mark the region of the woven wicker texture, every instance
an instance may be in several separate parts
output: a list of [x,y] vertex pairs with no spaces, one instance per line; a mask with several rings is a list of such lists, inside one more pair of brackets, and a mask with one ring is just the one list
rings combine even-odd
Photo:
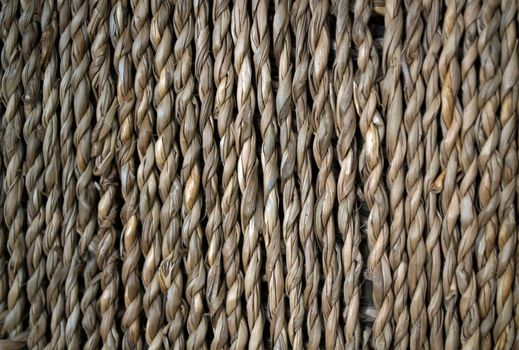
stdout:
[[519,2],[512,0],[0,0],[0,349],[327,349],[519,349]]

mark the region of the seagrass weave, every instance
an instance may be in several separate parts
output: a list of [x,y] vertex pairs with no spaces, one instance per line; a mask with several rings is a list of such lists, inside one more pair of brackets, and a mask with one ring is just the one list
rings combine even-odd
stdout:
[[519,38],[518,0],[0,0],[0,349],[233,349],[482,349],[519,350]]

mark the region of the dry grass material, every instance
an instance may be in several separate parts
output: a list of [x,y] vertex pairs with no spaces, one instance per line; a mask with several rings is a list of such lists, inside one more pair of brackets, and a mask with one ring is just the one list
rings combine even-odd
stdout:
[[519,349],[519,237],[517,225],[519,200],[519,74],[518,3],[514,0],[95,0],[1,0],[0,19],[0,349],[304,349]]

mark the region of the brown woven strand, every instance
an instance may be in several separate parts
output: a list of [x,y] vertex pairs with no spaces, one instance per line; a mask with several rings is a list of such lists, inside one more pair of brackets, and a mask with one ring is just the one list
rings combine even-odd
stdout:
[[357,116],[354,105],[353,94],[353,65],[351,59],[350,47],[352,43],[352,32],[348,1],[338,1],[336,5],[336,51],[334,67],[334,91],[336,99],[335,114],[335,124],[337,139],[337,154],[340,167],[340,171],[337,181],[337,188],[338,210],[337,214],[338,228],[343,242],[342,255],[342,262],[344,274],[343,296],[344,300],[342,316],[344,323],[345,348],[350,349],[359,349],[361,342],[361,331],[358,314],[360,305],[360,278],[363,266],[363,259],[360,252],[360,245],[361,241],[359,215],[356,209],[356,187],[355,183],[357,175],[357,146],[355,131],[357,123]]
[[393,319],[394,326],[393,347],[399,349],[406,349],[409,345],[409,312],[407,308],[408,290],[406,279],[408,264],[408,259],[405,247],[406,243],[405,216],[404,206],[405,176],[404,165],[406,153],[406,130],[403,123],[402,88],[400,80],[401,65],[397,63],[402,60],[402,52],[401,41],[403,26],[403,20],[401,2],[397,0],[391,0],[385,2],[384,23],[386,29],[383,41],[382,62],[383,80],[379,83],[381,98],[386,125],[386,142],[385,147],[388,163],[386,181],[389,192],[390,217],[389,238],[389,261],[392,273],[393,283],[392,289],[394,294]]
[[[276,119],[271,77],[271,68],[269,59],[271,40],[267,26],[268,12],[268,0],[252,1],[251,10],[253,19],[250,37],[250,44],[253,55],[258,110],[260,119],[261,145],[261,163],[263,175],[263,206],[264,238],[266,249],[266,277],[268,281],[268,320],[270,324],[271,347],[286,348],[287,344],[287,339],[285,318],[283,264],[281,254],[281,236],[279,217],[279,197],[277,185],[279,178],[278,152],[276,145],[278,133],[278,124]],[[243,222],[245,214],[250,217],[251,213],[245,213],[243,209],[247,205],[246,201],[256,201],[252,196],[258,189],[249,187],[250,198],[246,197],[243,190],[241,217],[245,238],[244,245],[249,245],[253,247],[250,253],[243,252],[242,257],[245,268],[245,279],[254,278],[253,285],[248,291],[248,284],[245,282],[245,295],[247,302],[247,314],[251,338],[258,341],[258,347],[262,346],[260,340],[263,332],[263,317],[260,306],[260,292],[259,283],[260,273],[258,267],[261,263],[261,257],[259,249],[259,235],[250,227],[250,235],[245,228],[250,225]],[[254,176],[257,169],[256,160],[247,160],[240,155],[239,167],[243,166],[245,175],[242,182],[239,176],[240,188],[248,186],[250,176]],[[244,151],[250,154],[250,149],[254,149],[253,137]],[[248,129],[252,123],[252,114],[244,118]]]
[[517,12],[517,3],[501,1],[500,5],[501,13],[501,21],[499,29],[501,43],[500,58],[500,67],[502,74],[502,79],[500,89],[500,110],[499,119],[502,127],[498,149],[503,159],[503,171],[501,180],[500,195],[501,200],[498,211],[500,225],[497,240],[499,250],[497,260],[496,320],[492,331],[495,349],[511,349],[517,333],[517,328],[512,318],[513,302],[513,296],[512,283],[516,269],[512,256],[517,245],[517,209],[514,205],[516,195],[515,190],[517,181],[516,177],[518,169],[517,141],[515,137],[517,126],[517,112],[514,108],[517,104],[519,93],[517,84],[519,71],[517,29],[513,22]]
[[291,12],[291,24],[295,39],[295,53],[294,75],[292,87],[292,97],[294,101],[297,130],[297,170],[300,189],[299,193],[301,201],[301,212],[298,225],[300,238],[304,256],[304,280],[303,301],[306,319],[305,326],[309,349],[319,349],[322,327],[322,322],[318,307],[318,300],[317,295],[319,287],[320,271],[320,263],[317,257],[317,250],[315,232],[313,226],[315,197],[313,188],[312,157],[311,145],[313,136],[314,122],[311,116],[309,89],[307,78],[310,67],[310,51],[307,39],[311,14],[308,0],[294,0]]
[[456,267],[459,241],[459,230],[457,224],[460,210],[458,189],[456,182],[457,171],[459,164],[460,132],[462,121],[462,115],[461,104],[457,97],[460,87],[460,64],[457,57],[456,49],[460,43],[463,30],[463,19],[462,12],[464,0],[458,1],[447,1],[443,23],[443,46],[438,65],[442,84],[441,91],[441,123],[443,139],[440,144],[441,184],[441,205],[442,223],[441,236],[442,250],[444,259],[442,280],[443,290],[443,297],[445,340],[445,349],[457,349],[460,342],[460,324],[457,308],[458,296],[455,272]]
[[355,2],[353,29],[353,40],[358,50],[367,53],[356,58],[359,71],[354,92],[356,110],[360,117],[359,126],[364,143],[359,160],[359,170],[364,184],[363,195],[369,210],[367,233],[368,243],[370,250],[367,267],[373,284],[373,302],[377,312],[371,335],[371,344],[377,348],[390,348],[393,336],[391,317],[393,310],[394,297],[391,285],[392,277],[386,248],[389,243],[389,233],[387,221],[389,209],[387,194],[382,180],[383,166],[382,149],[384,138],[384,123],[377,108],[378,93],[375,81],[379,65],[378,56],[373,45],[372,33],[368,27],[368,22],[371,15],[371,6],[367,1],[359,0]]
[[477,173],[476,136],[477,121],[479,110],[477,99],[477,76],[475,67],[478,58],[477,45],[477,29],[476,22],[479,11],[479,1],[466,1],[463,17],[464,15],[465,34],[463,40],[463,58],[461,62],[461,70],[462,84],[461,88],[463,112],[460,136],[461,140],[460,164],[462,169],[463,177],[459,187],[460,203],[460,242],[457,255],[458,259],[456,270],[457,285],[460,295],[460,302],[459,309],[461,321],[461,345],[467,348],[472,348],[480,342],[480,332],[478,327],[480,320],[479,310],[476,302],[477,292],[476,280],[473,265],[473,252],[475,248],[475,242],[479,228],[479,221],[475,210],[476,198],[476,189],[475,184]]
[[409,343],[411,349],[428,349],[426,299],[427,292],[426,261],[426,247],[424,238],[426,221],[425,209],[421,200],[423,189],[422,171],[424,162],[424,144],[422,124],[423,118],[421,111],[425,96],[425,86],[421,74],[424,53],[421,43],[424,26],[420,12],[422,0],[404,2],[407,15],[405,25],[406,38],[403,44],[403,62],[402,66],[403,84],[403,92],[406,105],[403,117],[403,121],[407,135],[407,150],[406,154],[407,172],[405,176],[406,197],[405,202],[405,224],[407,235],[407,251],[409,259],[408,272],[408,282],[410,306],[410,326]]
[[92,42],[91,49],[91,60],[89,71],[93,94],[96,104],[96,121],[92,133],[92,147],[91,154],[94,159],[94,166],[93,173],[98,179],[99,201],[97,205],[98,243],[96,254],[97,264],[101,274],[100,286],[101,290],[97,304],[99,314],[101,319],[99,331],[104,348],[118,348],[120,341],[119,329],[115,319],[118,306],[119,273],[116,267],[116,262],[119,258],[119,252],[115,249],[117,242],[117,232],[114,226],[118,211],[118,204],[116,200],[117,184],[116,180],[117,170],[115,162],[116,145],[118,132],[117,113],[117,102],[113,77],[111,73],[111,48],[108,28],[109,6],[109,0],[101,0],[91,4],[90,13],[90,20],[88,28]]
[[41,118],[42,108],[39,96],[40,92],[40,70],[37,63],[41,48],[37,44],[40,34],[40,2],[27,0],[29,1],[20,1],[20,16],[18,20],[18,24],[22,38],[22,44],[21,51],[24,64],[22,72],[23,98],[23,108],[25,120],[23,127],[23,136],[26,147],[24,167],[25,187],[28,195],[27,210],[27,230],[24,235],[27,248],[27,267],[28,271],[27,290],[27,298],[30,305],[29,314],[29,328],[30,332],[27,341],[28,348],[42,349],[47,342],[46,337],[47,312],[45,306],[45,290],[44,286],[45,272],[45,259],[43,251],[43,237],[42,232],[44,228],[44,200],[42,192],[43,168],[43,156],[40,151],[42,140],[37,133],[37,129],[41,127]]
[[43,85],[42,127],[46,129],[42,149],[44,164],[43,190],[46,195],[45,218],[45,232],[43,240],[43,249],[46,256],[46,272],[48,284],[46,292],[46,301],[50,324],[50,334],[48,348],[53,349],[62,349],[66,348],[65,327],[66,327],[64,281],[65,271],[62,258],[63,253],[62,228],[63,217],[61,207],[62,194],[60,177],[62,173],[60,155],[59,128],[58,108],[59,102],[58,65],[58,51],[56,45],[56,41],[58,33],[58,15],[56,1],[48,1],[43,4],[41,19],[41,26],[42,30],[40,63],[43,70]]
[[2,121],[5,131],[2,146],[2,155],[6,172],[3,183],[3,188],[6,194],[3,215],[8,232],[7,249],[9,255],[8,272],[9,289],[7,297],[7,305],[8,311],[3,321],[2,334],[8,334],[11,338],[23,332],[23,316],[28,308],[24,288],[27,276],[25,267],[26,247],[24,234],[22,230],[26,220],[26,210],[21,206],[24,192],[24,180],[22,176],[22,165],[25,155],[22,133],[24,118],[21,110],[22,78],[22,71],[23,63],[21,53],[21,46],[18,41],[20,37],[19,25],[17,21],[17,14],[19,7],[19,1],[12,0],[3,2],[1,27],[6,37],[2,52],[2,64],[3,68],[2,85],[2,99],[5,109]]

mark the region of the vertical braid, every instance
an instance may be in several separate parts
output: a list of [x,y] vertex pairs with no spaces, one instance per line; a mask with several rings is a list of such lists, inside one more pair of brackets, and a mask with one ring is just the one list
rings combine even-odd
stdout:
[[[237,82],[236,95],[238,112],[233,125],[236,137],[236,151],[239,156],[237,167],[239,189],[241,193],[240,220],[243,237],[242,259],[245,272],[244,289],[247,306],[247,318],[250,332],[248,348],[255,349],[263,347],[263,322],[259,297],[260,253],[259,248],[259,224],[256,220],[255,214],[258,191],[258,162],[256,154],[256,137],[253,122],[253,116],[255,107],[254,98],[254,91],[252,87],[252,66],[249,54],[249,35],[251,30],[250,23],[246,2],[235,0],[232,14],[231,31],[234,43],[234,66]],[[279,341],[275,336],[280,334],[280,329],[275,325],[270,329],[279,333],[272,333],[272,342]],[[268,273],[275,266],[270,266],[267,271],[267,279],[271,278]],[[265,236],[265,243],[269,249],[269,237]],[[275,313],[272,317],[274,322],[279,322]],[[269,294],[277,294],[279,291],[269,290]],[[269,311],[273,310],[270,299],[269,302]],[[273,265],[274,261],[266,260]],[[270,282],[269,289],[274,286]],[[269,193],[267,188],[264,193]]]
[[27,293],[27,299],[30,304],[29,317],[29,328],[30,332],[27,341],[27,347],[41,349],[47,342],[46,335],[47,315],[45,304],[45,290],[44,286],[45,272],[45,259],[43,249],[43,233],[45,223],[43,191],[43,156],[41,151],[42,137],[37,132],[41,127],[41,116],[42,110],[40,98],[40,74],[38,62],[40,54],[40,48],[38,44],[40,14],[39,3],[31,0],[20,1],[20,16],[18,21],[20,32],[22,36],[22,44],[21,51],[24,62],[22,74],[22,83],[24,88],[23,97],[23,104],[25,116],[25,122],[23,126],[23,135],[26,146],[26,160],[24,164],[26,168],[25,185],[28,196],[27,209],[27,230],[25,238],[27,249],[26,257],[28,270]]
[[438,58],[441,47],[441,35],[439,24],[441,0],[423,0],[422,17],[427,20],[423,39],[425,55],[422,68],[422,74],[425,85],[425,106],[422,123],[424,139],[424,187],[423,200],[425,205],[426,221],[426,237],[425,241],[427,252],[426,272],[428,284],[427,309],[429,336],[429,344],[436,346],[440,349],[444,347],[443,334],[443,314],[442,309],[443,291],[441,282],[442,274],[442,255],[440,243],[441,221],[438,209],[438,194],[440,187],[438,175],[440,166],[439,157],[439,146],[437,141],[439,113],[441,105],[441,101],[439,81]]
[[121,278],[124,290],[124,303],[125,307],[121,322],[121,327],[123,332],[122,349],[141,349],[142,345],[140,316],[142,308],[142,301],[139,272],[140,248],[138,225],[138,188],[136,183],[135,144],[133,110],[135,99],[133,87],[131,48],[130,19],[127,0],[117,0],[112,8],[110,19],[110,33],[114,51],[113,63],[117,78],[117,93],[119,129],[117,145],[116,160],[120,176],[123,204],[121,210],[121,220],[123,224],[121,249],[122,259],[122,267]]
[[480,5],[478,0],[468,0],[465,5],[464,13],[465,35],[463,39],[463,58],[461,64],[461,71],[462,87],[461,85],[463,111],[460,137],[461,143],[460,164],[463,176],[459,186],[460,204],[460,242],[457,254],[457,263],[456,272],[457,284],[460,295],[459,309],[461,322],[461,344],[466,348],[473,348],[480,342],[479,322],[480,324],[479,312],[476,301],[477,295],[475,274],[473,270],[473,254],[475,241],[479,230],[476,208],[476,193],[477,161],[475,138],[476,134],[476,123],[478,115],[477,92],[477,75],[475,65],[478,58],[477,45],[477,28],[476,23]]
[[344,309],[342,315],[344,322],[345,345],[347,349],[359,349],[361,341],[361,333],[359,318],[360,296],[360,280],[363,264],[360,248],[361,238],[359,228],[359,215],[356,209],[356,200],[357,146],[355,138],[355,133],[357,125],[356,114],[353,97],[353,67],[350,52],[352,42],[351,23],[348,0],[338,0],[336,8],[336,50],[334,68],[334,92],[336,96],[335,116],[336,115],[335,125],[338,138],[337,145],[337,153],[340,169],[337,185],[338,210],[337,214],[338,228],[343,242],[342,255],[342,262],[345,278],[343,288]]
[[461,39],[463,28],[463,17],[461,13],[463,8],[464,0],[446,1],[446,9],[443,26],[443,48],[439,61],[440,78],[442,83],[441,94],[441,116],[443,136],[440,146],[440,162],[442,171],[440,175],[442,184],[441,201],[442,224],[441,237],[443,256],[444,260],[442,281],[444,294],[443,302],[445,315],[444,324],[446,337],[445,342],[446,349],[458,349],[460,339],[459,320],[457,309],[458,293],[455,272],[457,261],[459,238],[459,232],[457,224],[460,210],[458,190],[456,184],[456,179],[459,165],[458,154],[460,146],[460,140],[459,135],[462,123],[461,106],[457,98],[460,87],[460,66],[457,56],[457,50]]
[[150,40],[156,52],[154,66],[154,72],[157,83],[154,92],[154,103],[157,114],[157,141],[155,145],[156,164],[160,172],[159,179],[159,194],[162,201],[162,206],[160,214],[160,229],[163,240],[162,245],[162,255],[163,261],[160,268],[159,283],[165,295],[165,314],[167,322],[166,330],[169,341],[173,347],[180,348],[185,346],[182,327],[185,317],[183,309],[185,307],[182,295],[183,277],[180,268],[182,256],[179,232],[180,228],[181,192],[179,170],[179,151],[176,137],[178,130],[178,125],[172,117],[174,105],[173,84],[173,75],[174,67],[172,46],[173,38],[173,29],[170,23],[173,11],[173,3],[169,1],[152,1],[152,9],[153,17],[151,25]]
[[58,106],[59,102],[58,77],[58,53],[55,46],[58,32],[58,17],[56,1],[52,0],[43,3],[41,22],[42,33],[41,44],[42,49],[40,63],[44,70],[43,77],[43,102],[42,125],[45,130],[44,140],[42,148],[45,170],[43,188],[46,195],[45,218],[46,227],[43,242],[43,248],[47,258],[46,267],[48,286],[46,292],[47,309],[50,315],[50,331],[51,337],[48,347],[52,349],[62,349],[66,348],[65,329],[66,325],[65,312],[65,304],[66,296],[63,291],[64,269],[62,258],[63,248],[61,231],[63,218],[61,208],[61,184],[60,177],[62,173],[60,155]]
[[198,92],[200,99],[200,107],[199,126],[201,133],[204,164],[202,171],[202,183],[205,194],[205,206],[207,214],[207,220],[205,228],[205,236],[208,243],[206,258],[208,266],[206,288],[206,297],[213,334],[211,349],[221,349],[227,346],[228,331],[225,315],[225,286],[222,274],[222,247],[223,243],[222,228],[222,220],[218,173],[219,160],[217,144],[214,140],[215,136],[213,116],[214,101],[213,60],[211,56],[210,6],[209,0],[198,0],[194,2],[196,23],[195,30],[196,46],[195,73],[198,84]]
[[201,146],[200,137],[198,130],[198,105],[194,96],[195,82],[191,70],[193,59],[192,43],[195,30],[192,4],[192,0],[181,0],[176,3],[173,19],[174,28],[177,38],[174,49],[176,64],[174,86],[176,94],[175,109],[175,115],[180,126],[180,147],[183,158],[181,173],[182,186],[184,190],[182,204],[182,239],[183,247],[187,252],[187,257],[184,262],[187,274],[186,289],[186,298],[189,305],[189,313],[187,317],[187,328],[189,336],[187,340],[187,348],[192,349],[206,348],[205,339],[208,325],[207,320],[204,316],[204,302],[205,268],[201,252],[202,246],[202,231],[200,223],[202,205],[199,193],[201,174],[198,158]]
[[364,144],[361,152],[359,164],[360,171],[364,185],[363,193],[368,206],[369,214],[367,222],[367,234],[370,253],[368,260],[368,271],[373,282],[373,300],[377,313],[372,332],[372,345],[376,348],[390,348],[393,334],[391,322],[391,316],[393,309],[394,297],[391,288],[391,274],[389,262],[386,251],[389,241],[387,219],[389,208],[386,190],[382,181],[383,164],[382,145],[384,138],[384,122],[376,108],[378,97],[375,81],[379,66],[378,56],[373,45],[373,40],[368,24],[371,13],[371,4],[364,0],[358,0],[355,4],[354,12],[353,37],[354,42],[359,52],[365,52],[367,55],[359,55],[357,61],[359,72],[356,81],[356,88],[354,92],[355,105],[360,118],[359,124]]
[[319,349],[322,327],[321,316],[319,312],[317,295],[319,287],[320,271],[320,263],[317,257],[315,233],[313,227],[315,199],[312,184],[312,179],[311,148],[313,124],[309,105],[307,80],[309,68],[310,54],[307,39],[311,14],[308,0],[295,0],[292,7],[291,19],[292,29],[295,34],[295,58],[294,75],[292,87],[292,96],[294,101],[297,129],[297,166],[301,203],[301,211],[298,224],[300,239],[304,254],[304,277],[305,285],[303,293],[303,303],[306,314],[306,333],[309,341],[307,345],[309,349]]
[[398,349],[406,349],[409,344],[409,312],[407,308],[408,288],[406,281],[408,264],[408,259],[405,247],[406,241],[404,202],[405,180],[404,165],[406,153],[406,132],[402,118],[403,111],[402,102],[402,88],[400,80],[402,54],[401,41],[403,25],[403,18],[400,0],[391,0],[385,2],[384,23],[385,30],[383,41],[382,63],[383,79],[380,83],[381,100],[383,108],[382,116],[386,118],[386,150],[388,165],[386,179],[389,192],[390,217],[389,240],[389,262],[391,267],[393,282],[394,303],[393,310],[393,318],[394,327],[393,346]]
[[[3,187],[3,184],[6,173],[6,169],[3,162],[3,142],[0,142],[0,169],[0,313],[7,311],[7,296],[9,287],[7,267],[8,269],[8,254],[6,249],[7,239],[7,229],[4,218],[4,205],[6,197],[6,192]],[[8,32],[1,25],[2,21],[3,11],[0,12],[0,52],[2,52],[5,41],[6,43]],[[4,139],[6,125],[3,117],[5,113],[5,106],[0,102],[0,112],[2,116],[0,119],[0,140]],[[0,62],[0,80],[4,73],[3,66]],[[2,10],[4,7],[4,2],[1,2]],[[0,92],[0,101],[3,102],[2,97]],[[1,327],[0,329],[0,336],[1,334]]]
[[22,94],[22,71],[23,63],[20,51],[19,36],[19,26],[16,20],[19,4],[17,0],[7,0],[3,3],[1,27],[6,39],[3,47],[1,59],[3,68],[2,85],[2,100],[5,107],[2,123],[5,127],[5,131],[2,143],[4,165],[6,172],[3,182],[3,189],[6,195],[3,211],[4,219],[8,233],[7,250],[9,254],[8,272],[9,289],[7,297],[7,306],[8,310],[1,333],[13,337],[20,334],[23,330],[23,320],[26,310],[25,282],[27,277],[24,260],[26,256],[26,247],[24,235],[22,231],[25,224],[26,216],[22,201],[24,190],[24,184],[22,176],[22,165],[24,158],[24,147],[22,139],[22,129],[24,118],[20,105]]
[[159,332],[162,321],[162,299],[160,294],[158,278],[161,258],[161,236],[159,231],[160,207],[157,197],[157,190],[158,182],[156,173],[154,147],[155,141],[153,135],[155,117],[153,113],[152,102],[153,86],[152,63],[153,52],[150,42],[150,21],[149,17],[150,5],[148,0],[132,0],[133,17],[131,27],[131,32],[133,41],[132,56],[136,72],[134,85],[136,100],[134,108],[135,112],[135,129],[138,135],[137,144],[138,157],[140,161],[137,172],[137,182],[140,194],[139,203],[139,216],[142,227],[141,247],[144,258],[142,274],[142,281],[145,288],[143,299],[144,310],[147,317],[146,324],[145,338],[147,345],[151,345],[153,341],[158,341],[161,336]]
[[98,300],[98,309],[101,319],[99,332],[105,349],[113,349],[119,346],[120,338],[115,318],[118,305],[119,273],[115,265],[120,256],[115,248],[117,241],[117,233],[114,226],[117,214],[116,194],[117,188],[116,179],[117,169],[114,161],[118,131],[117,118],[117,101],[114,90],[114,82],[111,74],[110,49],[110,40],[108,30],[109,0],[97,0],[91,2],[88,28],[92,42],[91,49],[92,58],[89,69],[89,73],[96,104],[96,122],[92,134],[92,146],[91,155],[94,160],[93,174],[98,177],[99,201],[97,205],[98,243],[96,254],[97,264],[101,273],[101,294]]
[[72,21],[70,30],[72,41],[72,67],[73,73],[71,81],[73,98],[74,114],[76,125],[74,133],[74,142],[76,149],[76,161],[75,172],[77,180],[76,191],[76,198],[78,202],[78,214],[76,222],[76,229],[80,237],[79,246],[79,253],[84,265],[83,275],[84,289],[81,300],[82,325],[87,337],[84,348],[91,349],[99,347],[99,323],[96,305],[99,288],[99,283],[95,278],[98,271],[95,256],[97,250],[98,236],[94,237],[96,230],[96,217],[95,208],[96,198],[93,177],[94,163],[91,158],[91,144],[92,124],[94,111],[90,101],[90,81],[88,75],[88,70],[90,62],[90,56],[88,52],[89,40],[87,28],[88,12],[88,2],[72,0]]
[[410,308],[410,335],[409,344],[411,349],[428,349],[427,327],[426,296],[427,292],[426,261],[426,249],[424,237],[426,221],[425,210],[421,200],[423,191],[423,183],[422,172],[424,160],[424,146],[421,109],[425,96],[425,86],[421,74],[421,70],[423,62],[423,49],[421,43],[424,26],[420,12],[423,0],[406,0],[405,5],[407,14],[406,21],[406,38],[404,43],[402,68],[404,80],[403,90],[406,104],[403,120],[407,135],[407,150],[406,155],[407,171],[405,181],[406,194],[405,203],[405,225],[407,233],[407,251],[409,258],[409,268],[406,279],[409,290]]
[[478,158],[480,178],[478,192],[480,212],[478,217],[480,230],[477,241],[476,257],[477,263],[478,299],[481,321],[480,325],[482,349],[489,349],[493,347],[491,333],[495,319],[495,306],[497,255],[496,243],[498,232],[498,209],[500,198],[500,185],[502,170],[502,159],[498,147],[501,131],[497,113],[499,105],[499,89],[501,82],[501,73],[499,59],[500,44],[499,43],[500,5],[499,1],[484,1],[481,6],[478,20],[479,38],[477,44],[482,64],[479,71],[480,85],[478,100],[480,111],[478,138],[480,152]]
[[75,227],[77,218],[76,185],[75,169],[76,159],[73,141],[73,130],[75,126],[71,86],[72,82],[72,73],[71,56],[72,52],[71,23],[71,9],[72,1],[64,0],[58,3],[59,23],[61,36],[59,40],[60,80],[59,90],[60,98],[60,158],[62,166],[61,188],[63,197],[62,211],[63,215],[62,238],[64,242],[63,259],[63,266],[68,269],[65,284],[65,294],[66,298],[65,309],[66,320],[65,337],[67,347],[71,349],[78,349],[80,345],[80,326],[81,312],[79,302],[78,268],[79,260],[77,245],[77,235]]
[[[263,177],[263,203],[264,239],[266,247],[266,276],[268,283],[268,320],[270,324],[270,336],[273,347],[285,348],[287,344],[285,317],[283,266],[281,251],[278,193],[277,185],[279,178],[278,158],[276,146],[278,127],[274,110],[274,98],[272,88],[270,60],[269,62],[270,39],[267,26],[268,20],[268,0],[253,0],[252,5],[252,13],[253,21],[250,38],[250,42],[253,54],[258,111],[260,115],[260,125],[262,141],[260,153]],[[250,253],[242,256],[246,270],[245,281],[255,276],[251,286],[245,283],[245,295],[247,302],[247,312],[250,332],[253,339],[261,338],[263,331],[263,317],[260,304],[260,289],[259,284],[261,259],[257,231],[251,227],[247,221],[253,213],[244,213],[242,203],[242,225],[244,229],[245,245],[250,246]],[[254,157],[247,159],[248,155],[254,151],[254,144],[247,144],[252,149],[243,149],[240,157],[239,168],[243,166],[244,170],[248,172],[247,176],[254,176],[257,171]],[[240,180],[240,188],[244,188],[242,202],[256,200],[252,195],[251,190],[257,191],[257,188],[245,188]],[[253,107],[250,118],[244,122],[252,124]],[[251,170],[247,169],[249,161]]]
[[517,242],[517,227],[515,202],[518,167],[516,131],[517,127],[517,113],[515,109],[517,105],[519,96],[519,89],[518,85],[519,73],[517,30],[514,19],[517,13],[517,2],[502,0],[501,5],[501,19],[499,31],[500,37],[500,66],[502,74],[502,79],[500,89],[500,114],[501,132],[498,149],[503,159],[503,168],[500,192],[500,202],[498,212],[500,226],[497,239],[499,249],[497,261],[496,319],[493,329],[494,345],[496,349],[511,349],[518,330],[515,325],[512,316],[513,304],[512,293],[514,276],[516,268],[512,256],[515,250]]
[[321,1],[311,0],[310,5],[312,16],[309,31],[310,50],[312,54],[312,65],[310,71],[310,89],[313,100],[312,118],[317,129],[317,133],[313,145],[313,153],[316,164],[319,170],[316,181],[316,194],[315,217],[314,222],[316,234],[322,247],[323,270],[325,277],[322,293],[322,309],[325,333],[325,344],[327,348],[344,347],[344,338],[342,330],[339,326],[340,302],[340,294],[342,275],[342,265],[339,260],[340,251],[336,245],[335,226],[332,210],[334,205],[336,190],[336,183],[331,169],[333,157],[331,139],[334,132],[331,107],[329,103],[330,81],[327,66],[331,42],[326,19],[328,11],[328,1]]
[[302,279],[303,273],[302,256],[299,241],[297,224],[300,206],[294,173],[296,164],[296,142],[295,125],[292,115],[293,102],[292,97],[291,36],[289,27],[291,0],[278,0],[275,4],[273,35],[273,42],[278,70],[278,80],[279,84],[276,95],[276,109],[280,131],[280,142],[281,154],[280,171],[283,207],[283,218],[282,229],[285,245],[287,273],[285,279],[285,293],[289,299],[289,306],[290,316],[287,329],[291,347],[297,349],[303,349],[303,334],[304,308],[301,302],[302,292]]
[[213,4],[213,21],[214,25],[212,41],[213,47],[213,56],[215,57],[214,78],[216,88],[215,101],[215,114],[217,118],[218,133],[220,140],[220,155],[223,165],[221,185],[223,189],[221,204],[223,219],[222,223],[224,242],[222,248],[222,256],[227,292],[225,306],[231,349],[243,349],[246,345],[248,338],[247,324],[243,315],[241,298],[243,293],[243,277],[240,266],[240,256],[238,244],[241,233],[237,222],[238,210],[238,190],[236,141],[232,121],[233,115],[234,71],[232,66],[233,50],[233,43],[231,35],[231,12],[229,6],[229,0],[216,0]]

